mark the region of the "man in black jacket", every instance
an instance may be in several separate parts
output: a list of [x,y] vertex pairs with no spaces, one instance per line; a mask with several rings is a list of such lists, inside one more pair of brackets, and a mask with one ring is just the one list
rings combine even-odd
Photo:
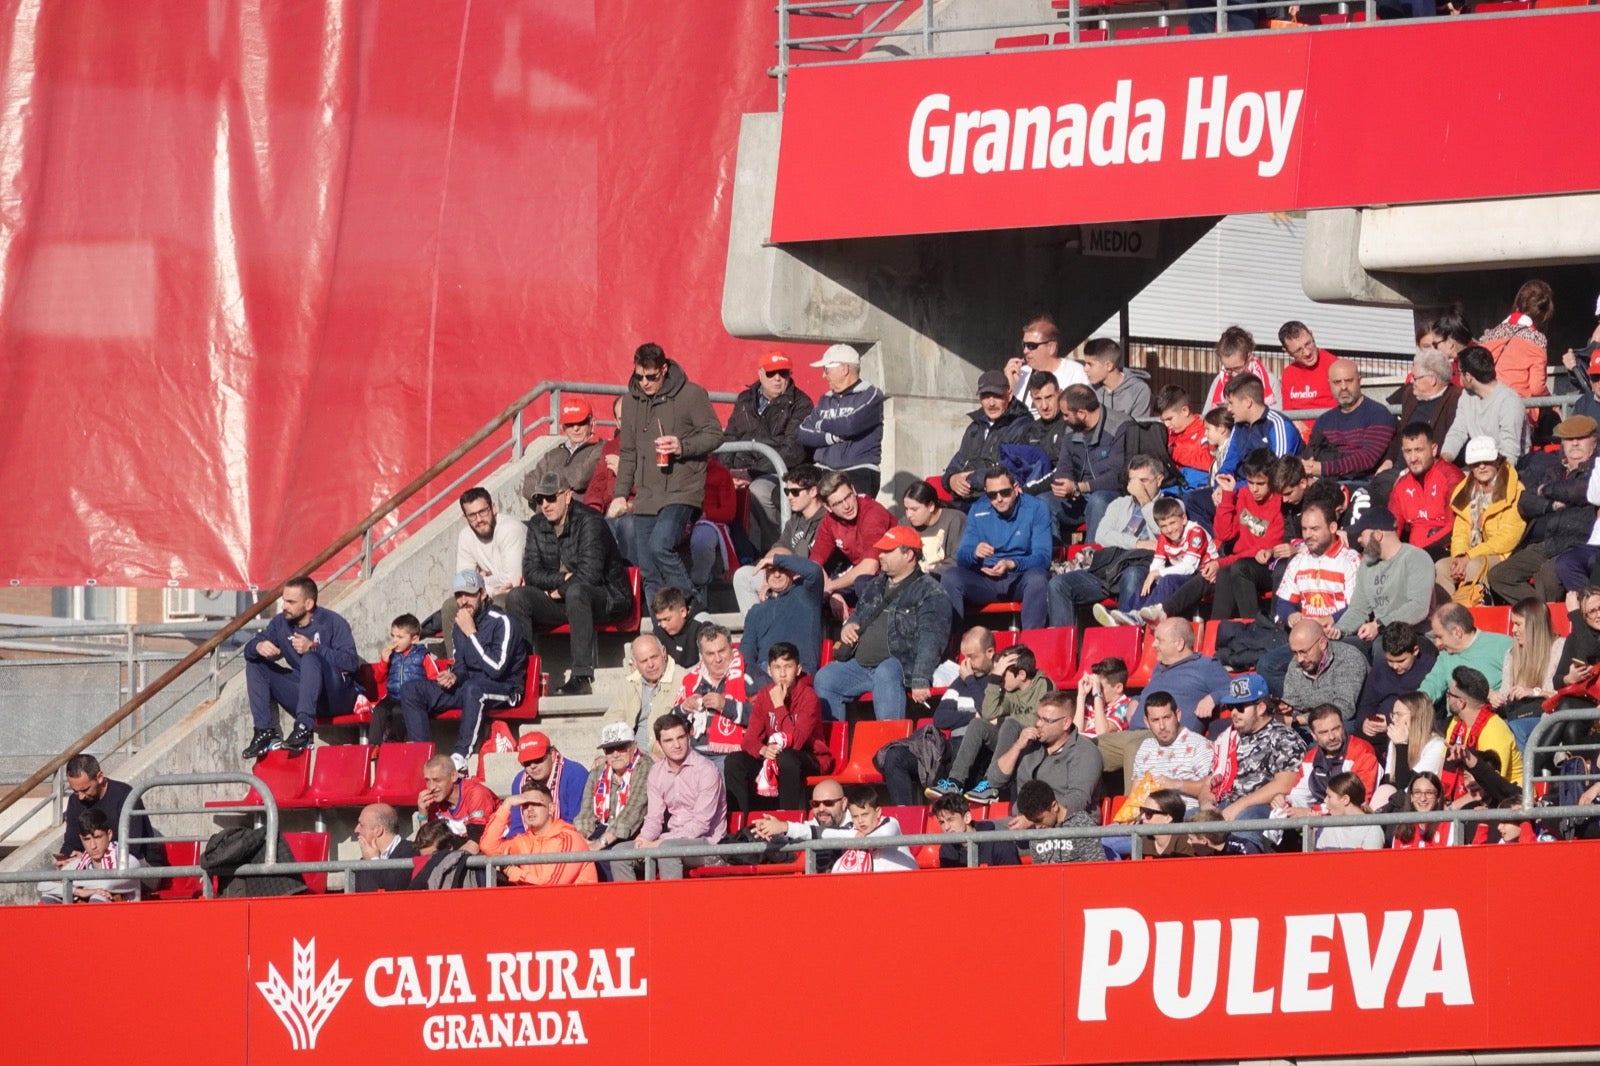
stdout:
[[[798,440],[799,425],[814,407],[813,399],[793,383],[793,361],[783,352],[775,349],[764,352],[758,362],[758,380],[743,390],[736,399],[725,428],[724,441],[752,441],[774,448],[790,472],[806,461],[807,451]],[[750,537],[757,551],[765,553],[778,537],[781,511],[779,501],[781,485],[772,462],[755,452],[734,455],[731,464],[736,486],[747,483],[750,494]]]
[[1002,371],[992,370],[981,374],[978,384],[979,408],[969,414],[970,422],[941,479],[945,488],[963,510],[983,496],[983,472],[1000,464],[1000,448],[1003,443],[1021,443],[1032,422],[1025,405],[1010,397],[1010,385]]
[[532,635],[564,624],[569,626],[572,667],[567,681],[556,691],[561,695],[589,695],[598,657],[596,626],[623,618],[632,606],[627,566],[605,519],[595,510],[573,499],[573,492],[556,472],[549,472],[533,487],[532,500],[537,511],[529,520],[523,563],[524,585],[509,592],[505,609]]
[[[358,817],[354,834],[358,842],[362,859],[369,861],[412,859],[417,853],[412,842],[399,834],[400,820],[393,806],[379,803],[365,806]],[[411,870],[401,868],[368,872],[351,871],[345,875],[353,879],[353,892],[400,891],[408,888],[412,875]]]
[[1527,596],[1539,596],[1545,603],[1560,601],[1566,592],[1555,570],[1554,560],[1566,550],[1586,544],[1595,520],[1595,507],[1588,502],[1587,490],[1595,460],[1598,424],[1587,415],[1574,415],[1559,423],[1554,434],[1561,443],[1560,453],[1532,452],[1518,466],[1523,488],[1517,511],[1528,524],[1523,546],[1489,570],[1487,580],[1490,588],[1503,602],[1514,604]]

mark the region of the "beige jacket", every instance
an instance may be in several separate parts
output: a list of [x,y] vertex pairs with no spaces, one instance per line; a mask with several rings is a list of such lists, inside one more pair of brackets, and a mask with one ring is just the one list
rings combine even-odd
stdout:
[[650,728],[656,718],[672,710],[686,670],[668,656],[666,670],[657,684],[647,714],[641,714],[643,680],[637,668],[629,673],[621,690],[602,720],[602,727],[613,722],[622,722],[638,733],[642,729],[646,739],[640,745],[647,752],[653,739]]

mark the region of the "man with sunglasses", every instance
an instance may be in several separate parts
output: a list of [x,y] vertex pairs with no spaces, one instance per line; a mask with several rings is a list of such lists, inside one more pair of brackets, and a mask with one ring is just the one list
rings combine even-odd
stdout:
[[608,524],[598,512],[573,499],[573,490],[552,470],[533,487],[534,514],[529,518],[522,567],[523,584],[506,595],[506,610],[537,643],[539,633],[567,624],[572,666],[568,680],[556,690],[559,695],[590,695],[598,657],[596,626],[625,617],[633,603],[627,567]]
[[1053,545],[1049,507],[1042,499],[1022,493],[1009,471],[996,465],[983,474],[983,492],[988,502],[975,504],[970,511],[956,558],[957,565],[946,570],[940,579],[958,618],[970,609],[1003,600],[1021,601],[1023,629],[1039,629],[1048,626],[1050,569]]
[[633,494],[634,535],[646,603],[650,601],[657,589],[668,586],[689,591],[694,588],[679,551],[702,512],[706,489],[707,459],[723,441],[724,434],[704,388],[690,381],[680,365],[668,359],[660,345],[646,342],[634,352],[634,368],[621,414],[619,463],[608,516],[616,518],[629,511],[629,495]]
[[1056,381],[1059,391],[1075,384],[1088,385],[1087,372],[1082,364],[1063,355],[1060,349],[1059,330],[1052,316],[1038,315],[1024,327],[1020,346],[1021,354],[1009,360],[1004,369],[1005,376],[1012,384],[1012,395],[1032,412],[1037,411],[1032,382],[1037,376],[1048,375]]
[[[748,824],[753,835],[765,840],[783,839],[796,840],[820,839],[824,829],[850,829],[853,823],[842,785],[832,778],[825,778],[814,786],[809,804],[809,819],[792,822],[765,813]],[[818,873],[829,873],[841,852],[830,850],[816,851],[816,869]]]
[[[799,440],[799,427],[815,406],[812,399],[793,382],[793,362],[786,353],[772,348],[758,358],[758,379],[740,392],[729,415],[724,434],[726,441],[751,441],[767,445],[779,453],[787,470],[792,470],[807,460],[807,451]],[[779,534],[779,481],[773,464],[757,453],[738,453],[733,471],[735,484],[748,484],[750,503],[750,537],[757,551],[770,549]]]

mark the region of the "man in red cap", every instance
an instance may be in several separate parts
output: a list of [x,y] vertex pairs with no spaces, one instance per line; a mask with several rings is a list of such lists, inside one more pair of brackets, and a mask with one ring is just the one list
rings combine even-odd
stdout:
[[869,691],[873,694],[873,713],[879,720],[905,719],[907,690],[919,703],[930,698],[933,672],[943,657],[949,637],[952,615],[950,602],[938,580],[920,570],[922,540],[918,531],[904,525],[892,527],[875,542],[880,572],[865,584],[856,610],[844,628],[834,659],[816,674],[815,689],[828,719],[843,722],[847,703]]
[[[537,783],[546,787],[557,800],[559,818],[569,823],[577,817],[583,806],[587,771],[581,763],[573,763],[556,750],[547,735],[540,731],[531,731],[522,735],[518,744],[518,758],[524,769],[514,777],[510,790],[513,795],[523,793],[531,783]],[[520,810],[512,809],[507,835],[514,836],[524,831]]]
[[581,498],[592,480],[603,445],[596,437],[591,406],[582,397],[567,397],[562,400],[559,413],[560,433],[563,438],[557,446],[544,454],[523,480],[522,497],[527,500],[533,495],[535,487],[545,473],[554,472]]
[[[781,350],[769,349],[758,358],[758,379],[738,395],[725,427],[725,442],[750,441],[770,446],[782,459],[786,470],[792,470],[807,460],[807,450],[798,440],[800,424],[814,407],[813,399],[793,383],[793,361]],[[736,486],[749,486],[751,506],[749,534],[758,554],[766,552],[776,540],[780,524],[779,493],[781,486],[775,466],[762,455],[752,452],[733,455],[731,466]]]

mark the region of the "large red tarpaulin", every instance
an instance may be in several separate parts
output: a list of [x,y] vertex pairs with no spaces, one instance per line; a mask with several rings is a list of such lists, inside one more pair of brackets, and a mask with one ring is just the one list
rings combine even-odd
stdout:
[[1027,227],[1332,207],[1567,193],[1598,189],[1592,58],[1600,49],[1600,14],[1591,12],[1174,40],[1131,47],[1086,47],[795,69],[788,79],[772,237],[777,242]]
[[0,269],[0,500],[0,582],[235,587],[278,581],[540,379],[622,382],[635,345],[655,339],[711,388],[750,382],[758,344],[727,339],[719,315],[739,115],[773,108],[771,5],[708,0],[438,0],[418,4],[359,0],[75,0],[69,4],[16,0],[1,6]]
[[[24,908],[0,910],[0,1018],[15,1062],[45,1061],[85,1038],[129,1063],[186,1061],[270,1063],[418,1062],[430,1051],[464,1061],[524,1061],[531,1047],[553,1063],[746,1062],[1091,1063],[1424,1053],[1428,1051],[1592,1047],[1596,1029],[1570,993],[1589,984],[1588,954],[1553,945],[1589,921],[1583,883],[1600,863],[1600,844],[1579,844],[1082,865],[855,877],[833,876],[275,900]],[[1538,918],[1525,913],[1537,888]]]

